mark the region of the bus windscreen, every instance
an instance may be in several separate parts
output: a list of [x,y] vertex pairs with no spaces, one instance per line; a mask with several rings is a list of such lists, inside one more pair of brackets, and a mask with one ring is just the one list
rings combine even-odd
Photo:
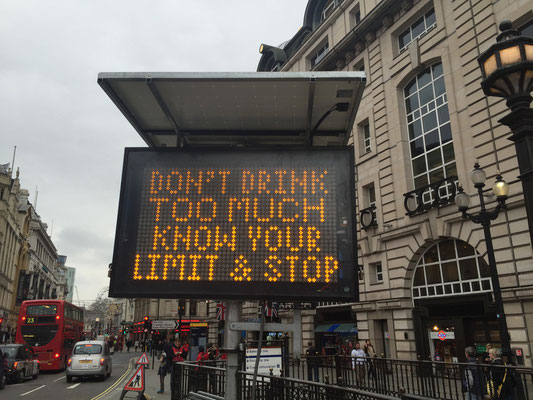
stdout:
[[58,331],[58,325],[41,325],[29,326],[21,326],[21,331],[23,339],[28,345],[37,347],[46,345],[52,341],[56,335]]

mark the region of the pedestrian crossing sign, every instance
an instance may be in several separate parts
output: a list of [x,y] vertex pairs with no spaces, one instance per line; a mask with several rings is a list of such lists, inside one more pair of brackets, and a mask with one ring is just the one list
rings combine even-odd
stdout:
[[123,390],[126,391],[140,391],[144,392],[144,368],[141,364],[130,379],[125,386]]
[[137,360],[136,364],[139,365],[149,365],[150,363],[147,356],[145,352],[144,352],[141,357]]

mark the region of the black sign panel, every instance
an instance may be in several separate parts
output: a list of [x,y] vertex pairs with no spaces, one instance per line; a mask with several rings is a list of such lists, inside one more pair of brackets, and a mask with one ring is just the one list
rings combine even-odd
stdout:
[[279,150],[196,150],[126,149],[109,295],[116,297],[281,299],[314,300],[357,299],[356,246],[353,228],[355,211],[352,148],[315,148]]

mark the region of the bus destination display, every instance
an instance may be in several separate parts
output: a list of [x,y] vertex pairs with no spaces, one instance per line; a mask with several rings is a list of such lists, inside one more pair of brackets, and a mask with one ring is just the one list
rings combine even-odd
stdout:
[[313,150],[234,150],[170,151],[147,149],[127,149],[126,153],[110,289],[110,295],[124,297],[266,298],[271,299],[343,299],[356,297],[355,248],[353,230],[353,167],[351,150],[347,148]]

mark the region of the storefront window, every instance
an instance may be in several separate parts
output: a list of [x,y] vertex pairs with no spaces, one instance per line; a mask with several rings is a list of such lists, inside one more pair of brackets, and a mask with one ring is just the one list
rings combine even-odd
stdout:
[[487,264],[475,249],[467,243],[459,240],[445,240],[434,245],[425,252],[416,266],[413,282],[413,299],[421,298],[467,294],[492,291],[489,268]]

